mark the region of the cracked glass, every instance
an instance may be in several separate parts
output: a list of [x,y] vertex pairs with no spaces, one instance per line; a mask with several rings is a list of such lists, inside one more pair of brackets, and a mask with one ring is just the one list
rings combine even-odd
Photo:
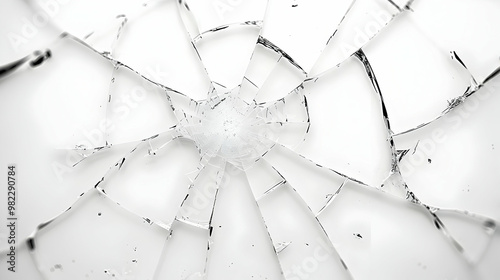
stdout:
[[0,165],[3,171],[0,198],[0,279],[152,279],[192,280],[211,279],[435,279],[443,280],[499,278],[500,237],[497,228],[500,218],[500,129],[500,77],[499,2],[487,0],[308,0],[152,0],[146,1],[8,0],[0,2]]

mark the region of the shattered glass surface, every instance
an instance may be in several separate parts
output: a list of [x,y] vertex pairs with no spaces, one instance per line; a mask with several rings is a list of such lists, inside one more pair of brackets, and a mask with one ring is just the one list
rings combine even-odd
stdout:
[[[488,0],[283,0],[154,0],[146,1],[8,0],[0,2],[0,162],[3,186],[0,195],[0,238],[0,279],[180,279],[184,280],[219,279],[499,279],[500,237],[497,226],[500,221],[500,77],[500,2]],[[7,186],[8,166],[16,167],[15,215],[10,215]],[[8,227],[11,217],[16,216],[14,234]],[[15,245],[15,258],[12,264],[11,245]]]

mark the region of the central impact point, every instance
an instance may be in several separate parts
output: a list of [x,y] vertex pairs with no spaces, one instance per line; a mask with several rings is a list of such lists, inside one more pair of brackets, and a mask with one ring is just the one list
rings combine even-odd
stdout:
[[238,164],[248,161],[255,160],[259,158],[270,149],[274,142],[274,134],[272,130],[272,126],[265,120],[265,111],[255,104],[249,104],[242,100],[236,96],[227,95],[202,102],[198,108],[197,117],[199,118],[197,123],[190,129],[191,135],[196,142],[202,156],[206,155],[210,157],[219,156],[233,163]]

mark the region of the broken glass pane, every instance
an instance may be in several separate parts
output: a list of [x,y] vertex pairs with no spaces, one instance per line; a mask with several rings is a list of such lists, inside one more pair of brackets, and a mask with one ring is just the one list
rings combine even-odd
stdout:
[[486,0],[475,1],[349,0],[334,1],[152,0],[146,1],[6,0],[0,6],[0,109],[0,154],[4,186],[0,192],[2,225],[0,232],[0,279],[183,279],[497,279],[500,242],[497,225],[500,221],[499,158],[500,135],[497,124],[500,83],[499,41],[497,34],[499,3]]

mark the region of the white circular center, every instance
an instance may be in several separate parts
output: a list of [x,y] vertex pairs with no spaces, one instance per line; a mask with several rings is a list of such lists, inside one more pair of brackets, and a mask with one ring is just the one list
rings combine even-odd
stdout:
[[238,98],[229,95],[221,99],[211,100],[205,102],[200,105],[198,113],[199,121],[191,131],[196,142],[203,155],[214,156],[218,155],[229,161],[236,162],[241,162],[247,160],[252,160],[258,158],[268,150],[273,144],[272,129],[266,122],[263,115],[263,110],[259,107],[253,104],[249,104]]

